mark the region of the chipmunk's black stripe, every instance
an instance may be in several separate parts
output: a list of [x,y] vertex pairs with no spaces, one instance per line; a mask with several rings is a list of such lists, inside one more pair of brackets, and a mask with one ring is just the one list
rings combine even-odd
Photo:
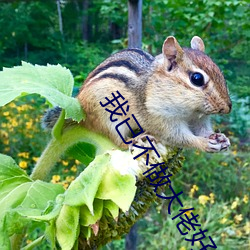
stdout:
[[104,71],[109,68],[114,67],[124,67],[136,73],[137,75],[140,71],[140,69],[133,64],[126,60],[118,60],[116,61],[110,62],[103,66],[98,68],[93,72],[92,77],[96,76],[97,75],[103,71]]
[[113,79],[118,80],[125,83],[127,85],[129,82],[129,78],[126,77],[126,76],[119,74],[117,74],[107,73],[102,75],[95,80],[98,80],[108,78],[109,78]]
[[131,51],[139,54],[145,57],[149,62],[153,62],[154,61],[154,57],[147,53],[142,50],[134,48],[132,49],[126,49],[126,51]]

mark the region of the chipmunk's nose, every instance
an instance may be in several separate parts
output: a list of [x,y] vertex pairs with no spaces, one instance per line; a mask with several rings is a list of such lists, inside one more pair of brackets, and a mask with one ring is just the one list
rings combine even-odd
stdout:
[[223,114],[227,114],[230,113],[230,112],[232,108],[232,103],[230,100],[224,107],[219,110],[219,113]]

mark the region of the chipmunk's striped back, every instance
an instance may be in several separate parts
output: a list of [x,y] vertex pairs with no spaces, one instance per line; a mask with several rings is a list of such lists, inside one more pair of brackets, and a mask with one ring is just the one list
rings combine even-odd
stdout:
[[133,87],[133,83],[135,79],[149,71],[151,65],[155,58],[146,52],[139,49],[126,49],[114,54],[108,58],[91,72],[83,85],[87,85],[107,78],[117,80],[123,83],[127,86]]

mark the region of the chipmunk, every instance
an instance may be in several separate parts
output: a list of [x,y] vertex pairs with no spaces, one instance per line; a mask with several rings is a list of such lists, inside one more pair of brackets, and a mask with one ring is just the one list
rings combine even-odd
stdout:
[[[161,143],[167,145],[181,147],[191,147],[208,152],[217,152],[229,148],[230,142],[224,134],[214,132],[210,121],[210,114],[226,114],[230,112],[232,106],[225,80],[219,68],[204,52],[205,48],[203,41],[200,37],[194,36],[191,41],[191,48],[182,48],[174,36],[170,36],[164,41],[161,54],[155,57],[139,49],[126,49],[111,56],[94,69],[87,77],[77,97],[86,114],[86,119],[82,124],[89,129],[108,136],[113,142],[119,146],[125,145],[115,129],[116,125],[133,114],[143,129]],[[128,101],[129,109],[126,116],[116,116],[117,121],[112,123],[110,119],[110,114],[99,103],[105,103],[105,97],[111,98],[117,90]],[[123,127],[121,133],[124,138],[129,138],[130,129]],[[133,130],[139,127],[132,118],[129,124]],[[114,109],[110,103],[107,108]]]

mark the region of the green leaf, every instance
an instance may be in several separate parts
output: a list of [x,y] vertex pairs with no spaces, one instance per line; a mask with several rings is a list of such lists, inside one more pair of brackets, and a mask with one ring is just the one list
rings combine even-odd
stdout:
[[65,194],[64,204],[72,206],[81,206],[86,205],[92,214],[94,214],[93,207],[93,202],[95,198],[112,201],[124,211],[128,210],[133,200],[136,190],[136,185],[135,187],[136,180],[134,175],[129,172],[138,172],[138,164],[133,159],[129,153],[116,150],[97,156],[90,164],[71,184]]
[[8,220],[7,214],[12,211],[11,210],[11,209],[16,207],[21,203],[25,196],[32,182],[27,182],[29,183],[24,183],[20,185],[14,189],[3,198],[0,201],[1,206],[0,215],[0,249],[8,249],[9,244],[10,244],[9,240],[9,236],[11,235],[13,230],[12,226],[17,227],[15,226],[19,226],[14,230],[17,232],[23,227],[25,223],[22,218],[17,219],[16,216],[9,216],[10,220]]
[[74,80],[70,71],[64,67],[60,65],[51,65],[43,66],[35,65],[35,66],[25,62],[22,62],[22,66],[17,66],[13,68],[4,68],[2,72],[0,72],[0,107],[8,103],[13,100],[18,96],[36,93],[44,97],[54,106],[59,106],[65,110],[66,114],[66,118],[71,118],[74,120],[78,121],[78,122],[84,118],[82,108],[79,102],[76,98],[71,97],[73,89]]
[[0,181],[0,200],[6,196],[9,193],[18,186],[22,184],[23,183],[27,182],[31,182],[31,181],[28,177],[24,176],[16,176],[18,177],[14,177],[10,178]]
[[0,249],[3,250],[9,250],[11,249],[10,245],[10,241],[7,234],[3,230],[1,227],[1,224],[0,227]]
[[80,208],[78,207],[74,207],[66,205],[64,205],[56,221],[56,237],[62,249],[67,250],[71,250],[73,247],[78,236],[79,232],[79,220]]
[[104,200],[103,207],[104,205],[104,208],[108,209],[108,210],[111,214],[114,219],[116,219],[118,217],[119,213],[119,208],[113,201],[109,200]]
[[22,208],[26,209],[27,213],[29,209],[35,209],[41,212],[47,207],[47,203],[51,200],[55,200],[56,196],[59,194],[64,193],[64,189],[61,185],[50,183],[43,182],[39,180],[38,180],[34,182],[33,182],[28,191],[26,196],[23,201],[20,205],[20,208]]
[[92,162],[95,157],[96,152],[96,148],[91,144],[83,142],[78,142],[80,143],[75,144],[68,149],[66,153],[68,155],[78,160],[86,165],[87,165],[91,162]]
[[[11,157],[6,155],[0,154],[0,181],[3,180],[14,177],[21,176],[25,176],[28,178],[27,174],[21,169]],[[1,189],[0,189],[1,192],[3,190]]]
[[105,174],[99,187],[98,191],[95,198],[111,200],[119,206],[124,212],[128,211],[131,204],[134,198],[136,190],[136,180],[134,176],[130,174],[122,175],[119,171],[114,169],[114,168],[110,167]]
[[[53,209],[49,212],[48,213],[44,212],[43,213],[42,215],[27,215],[27,214],[26,212],[26,216],[28,216],[28,218],[38,221],[44,221],[48,222],[53,220],[58,216],[63,205],[61,204],[56,203],[55,205],[54,203]],[[19,209],[19,213],[25,215],[20,211]],[[45,212],[47,209],[46,207]]]
[[103,200],[95,199],[93,203],[94,214],[92,214],[86,205],[80,207],[80,225],[83,226],[87,226],[95,224],[102,216],[103,210]]
[[0,217],[0,221],[4,219],[3,218],[7,210],[14,208],[15,208],[21,204],[25,197],[28,191],[32,184],[32,182],[27,182],[29,183],[24,183],[20,185],[15,188],[4,197],[2,198],[0,202],[1,204]]
[[110,154],[104,154],[96,157],[94,161],[90,163],[90,165],[72,182],[67,190],[66,189],[64,203],[71,206],[81,206],[86,204],[92,214],[93,214],[93,203],[96,193],[104,175],[109,165],[110,158]]
[[[54,218],[59,214],[62,204],[63,199],[56,199],[57,195],[64,192],[63,186],[43,182],[39,180],[32,182],[30,178],[26,174],[26,173],[19,168],[12,158],[4,155],[0,155],[1,164],[0,165],[0,205],[1,203],[0,217],[1,245],[0,249],[6,249],[9,245],[9,237],[15,233],[21,233],[23,228],[28,225],[33,218],[29,218],[26,216],[41,216],[44,211],[50,214],[50,218]],[[53,201],[58,206],[52,206]]]
[[84,238],[89,239],[90,238],[92,233],[92,229],[89,227],[85,227],[81,226],[80,229],[81,234],[84,235]]
[[46,239],[50,242],[51,248],[52,249],[57,249],[55,248],[56,242],[56,230],[55,221],[51,221],[46,227],[45,231],[45,235]]
[[[31,220],[38,220],[35,216],[39,217],[43,212],[46,209],[47,205],[50,201],[55,199],[58,194],[64,192],[64,189],[60,185],[56,185],[51,183],[44,183],[41,181],[36,181],[34,182],[25,183],[17,187],[8,195],[3,199],[1,201],[3,204],[0,214],[0,222],[2,222],[2,228],[7,231],[9,236],[20,231]],[[50,217],[48,216],[47,220],[54,219],[59,213],[61,208],[59,205],[50,213]]]
[[3,225],[2,223],[4,233],[5,233],[7,238],[12,235],[15,234],[22,234],[23,230],[23,228],[27,226],[31,222],[28,218],[20,216],[20,215],[15,209],[11,209],[7,211],[6,212],[4,216]]

